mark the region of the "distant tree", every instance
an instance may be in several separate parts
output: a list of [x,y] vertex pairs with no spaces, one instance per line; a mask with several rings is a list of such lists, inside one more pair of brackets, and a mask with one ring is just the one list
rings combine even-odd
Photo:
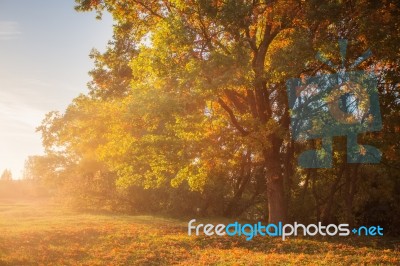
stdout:
[[23,177],[26,180],[34,180],[52,188],[59,186],[61,176],[65,167],[66,167],[67,163],[65,160],[65,158],[58,154],[51,153],[41,156],[29,156],[25,162]]
[[9,169],[5,169],[2,174],[0,179],[3,180],[8,181],[12,180],[12,174],[10,170]]

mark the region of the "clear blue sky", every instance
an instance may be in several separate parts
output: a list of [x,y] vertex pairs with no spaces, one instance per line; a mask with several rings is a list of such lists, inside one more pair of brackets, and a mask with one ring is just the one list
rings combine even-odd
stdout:
[[92,47],[103,51],[108,41],[112,36],[112,18],[106,15],[101,21],[95,20],[95,13],[77,13],[73,8],[75,4],[73,0],[0,0],[0,174],[6,168],[12,169],[14,179],[20,177],[25,159],[30,155],[43,154],[40,134],[35,132],[35,128],[39,126],[46,113],[53,110],[63,111],[73,98],[87,91],[86,84],[90,79],[87,73],[94,66],[88,55]]

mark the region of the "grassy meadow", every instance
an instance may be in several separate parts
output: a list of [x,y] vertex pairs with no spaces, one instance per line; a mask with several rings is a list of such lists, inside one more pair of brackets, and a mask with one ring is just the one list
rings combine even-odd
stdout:
[[[89,214],[79,213],[64,209],[57,204],[42,200],[22,200],[0,199],[0,265],[400,265],[400,253],[398,241],[388,238],[366,238],[348,237],[339,239],[325,238],[293,238],[283,241],[279,238],[257,237],[251,241],[238,237],[188,237],[187,232],[187,220],[177,220],[168,218],[149,216],[136,216],[101,214]],[[209,222],[217,223],[227,221],[215,219]]]

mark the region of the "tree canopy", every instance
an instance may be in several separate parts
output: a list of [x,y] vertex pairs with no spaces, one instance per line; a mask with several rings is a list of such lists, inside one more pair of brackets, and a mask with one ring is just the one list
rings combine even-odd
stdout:
[[[76,10],[81,11],[96,11],[100,19],[103,12],[111,13],[114,20],[114,35],[104,53],[94,50],[90,54],[95,63],[88,94],[77,96],[64,113],[52,112],[48,114],[39,128],[47,154],[61,159],[62,165],[57,167],[63,183],[86,185],[85,195],[108,191],[106,200],[123,201],[136,206],[140,199],[148,199],[149,209],[169,209],[178,208],[181,212],[199,209],[204,213],[221,214],[235,216],[243,214],[267,217],[271,223],[290,219],[335,221],[344,219],[352,223],[389,215],[389,210],[382,210],[377,217],[369,207],[395,206],[399,210],[399,126],[399,26],[397,20],[400,10],[398,1],[325,1],[171,0],[135,0],[129,1],[107,0],[77,0]],[[286,88],[287,79],[335,73],[333,69],[315,59],[315,55],[319,52],[336,64],[341,65],[338,39],[348,39],[347,68],[368,48],[373,51],[373,57],[360,64],[356,69],[375,73],[379,78],[378,88],[384,129],[377,133],[365,132],[359,137],[363,143],[371,143],[383,152],[382,162],[376,165],[346,164],[346,138],[335,137],[334,162],[332,169],[303,169],[298,166],[296,157],[304,150],[320,145],[318,139],[299,143],[293,140],[290,130],[290,113]]]

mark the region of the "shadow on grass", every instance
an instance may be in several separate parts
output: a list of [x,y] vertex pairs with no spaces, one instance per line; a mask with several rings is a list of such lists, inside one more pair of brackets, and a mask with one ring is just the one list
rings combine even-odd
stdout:
[[193,238],[197,245],[203,248],[217,248],[221,249],[244,248],[253,251],[267,253],[275,252],[276,253],[303,253],[307,254],[324,253],[330,250],[334,251],[337,250],[353,252],[356,249],[366,249],[379,251],[386,250],[399,251],[400,240],[395,238],[383,237],[359,237],[355,236],[341,237],[305,237],[301,236],[288,238],[284,241],[279,237],[254,237],[251,241],[246,241],[244,236],[242,237],[234,236],[236,237],[217,237],[197,236]]

